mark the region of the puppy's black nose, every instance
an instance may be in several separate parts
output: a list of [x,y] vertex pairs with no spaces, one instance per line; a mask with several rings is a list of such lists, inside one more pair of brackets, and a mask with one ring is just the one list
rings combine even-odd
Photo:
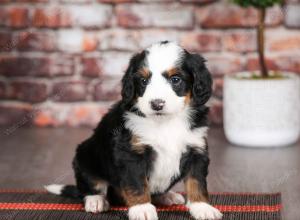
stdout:
[[162,110],[165,104],[165,101],[161,99],[155,99],[151,101],[151,108],[156,111],[158,111]]

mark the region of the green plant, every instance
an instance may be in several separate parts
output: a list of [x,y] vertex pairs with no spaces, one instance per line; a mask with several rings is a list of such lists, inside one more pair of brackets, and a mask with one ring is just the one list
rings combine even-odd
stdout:
[[239,5],[243,7],[254,7],[258,9],[259,19],[257,27],[257,46],[258,50],[260,67],[261,75],[264,78],[268,77],[269,75],[267,66],[265,61],[264,50],[264,42],[265,42],[264,38],[265,22],[266,10],[268,7],[272,7],[273,5],[282,3],[282,0],[232,0],[234,3]]

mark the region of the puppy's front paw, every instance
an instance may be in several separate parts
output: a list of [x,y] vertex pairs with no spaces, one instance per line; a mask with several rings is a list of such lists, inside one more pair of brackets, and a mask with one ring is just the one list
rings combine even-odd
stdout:
[[129,220],[157,220],[158,218],[155,206],[149,203],[145,203],[145,204],[136,205],[129,208],[128,214],[129,218]]
[[184,198],[181,194],[173,192],[174,191],[170,191],[162,195],[154,197],[153,203],[154,202],[155,204],[164,205],[168,205],[166,206],[173,205],[177,205],[186,203]]
[[195,219],[200,220],[208,219],[209,220],[221,219],[222,217],[222,213],[217,209],[207,203],[203,202],[193,202],[188,205],[190,212],[190,213]]
[[109,204],[105,198],[105,196],[101,195],[89,195],[84,197],[85,209],[86,212],[98,213],[100,212],[107,211],[109,208]]

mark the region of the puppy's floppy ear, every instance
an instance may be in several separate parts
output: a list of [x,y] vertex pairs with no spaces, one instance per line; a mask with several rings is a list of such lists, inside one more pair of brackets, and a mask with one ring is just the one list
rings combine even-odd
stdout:
[[135,54],[130,60],[128,67],[122,79],[122,89],[121,93],[122,97],[122,101],[126,104],[127,104],[131,103],[134,98],[136,91],[135,92],[134,74],[139,70],[137,69],[141,66],[145,56],[145,52],[143,52],[141,53]]
[[207,102],[210,97],[212,93],[212,79],[211,75],[206,66],[205,63],[206,60],[201,56],[197,54],[191,54],[187,52],[186,53],[186,58],[184,64],[184,68],[191,74],[192,74],[193,79],[192,90],[192,98],[193,98],[196,105],[203,105]]

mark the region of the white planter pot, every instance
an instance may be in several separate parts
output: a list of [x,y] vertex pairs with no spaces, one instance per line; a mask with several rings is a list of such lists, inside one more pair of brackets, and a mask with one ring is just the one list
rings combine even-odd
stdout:
[[298,140],[300,132],[300,81],[298,75],[291,73],[285,73],[286,78],[280,79],[239,79],[238,76],[249,76],[248,71],[231,76],[225,76],[224,87],[224,128],[227,139],[234,144],[242,146],[263,147],[268,147],[283,146],[293,144]]

